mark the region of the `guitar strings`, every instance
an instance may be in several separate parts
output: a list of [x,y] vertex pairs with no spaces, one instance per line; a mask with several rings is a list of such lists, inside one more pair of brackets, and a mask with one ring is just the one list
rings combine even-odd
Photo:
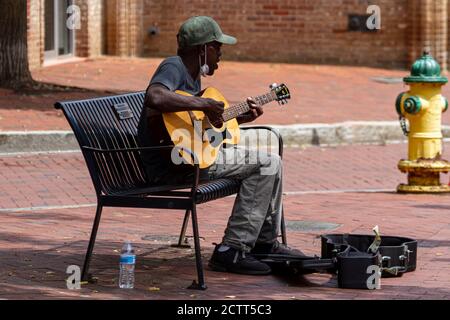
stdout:
[[[225,122],[226,122],[237,117],[238,116],[249,111],[251,109],[250,108],[247,102],[243,102],[226,109],[222,117]],[[260,105],[263,105],[271,102],[275,100],[276,99],[274,96],[273,92],[267,94],[255,97],[256,102]]]

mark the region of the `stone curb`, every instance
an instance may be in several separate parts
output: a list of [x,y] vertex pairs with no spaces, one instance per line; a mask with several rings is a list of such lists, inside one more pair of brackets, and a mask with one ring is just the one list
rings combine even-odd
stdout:
[[0,153],[29,152],[35,152],[75,150],[79,150],[79,146],[72,131],[9,131],[7,132],[0,132]]
[[399,123],[396,121],[389,122],[375,121],[357,121],[353,122],[347,122],[332,124],[313,124],[278,126],[272,126],[277,128],[282,135],[284,141],[287,146],[332,146],[358,144],[385,144],[391,142],[406,141],[406,137],[402,133]]
[[[397,121],[388,122],[380,121],[359,121],[355,122],[347,122],[332,124],[307,124],[285,125],[269,125],[278,130],[282,135],[286,146],[296,147],[301,146],[333,146],[357,144],[383,144],[401,142],[406,140]],[[0,153],[33,152],[78,150],[80,149],[72,131],[10,131],[8,132],[0,132]],[[443,126],[443,133],[445,138],[450,138],[450,126]]]

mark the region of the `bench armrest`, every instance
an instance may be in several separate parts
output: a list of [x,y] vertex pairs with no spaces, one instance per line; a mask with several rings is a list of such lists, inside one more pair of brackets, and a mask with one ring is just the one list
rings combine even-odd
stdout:
[[282,159],[283,155],[283,151],[284,145],[283,139],[281,135],[278,130],[269,126],[259,125],[255,125],[253,126],[248,126],[240,127],[241,130],[267,130],[274,134],[277,138],[278,139],[279,151],[279,155]]

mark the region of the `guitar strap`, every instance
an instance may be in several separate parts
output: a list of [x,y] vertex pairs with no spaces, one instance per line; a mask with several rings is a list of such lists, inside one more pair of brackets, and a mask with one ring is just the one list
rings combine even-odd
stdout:
[[204,121],[196,117],[196,115],[191,111],[187,111],[191,119],[191,122],[194,129],[194,133],[198,136],[196,137],[201,137],[203,143],[204,141],[205,143],[203,135],[202,126],[204,125]]
[[192,125],[194,125],[194,121],[200,121],[202,120],[198,119],[192,111],[187,111],[189,114],[191,119]]

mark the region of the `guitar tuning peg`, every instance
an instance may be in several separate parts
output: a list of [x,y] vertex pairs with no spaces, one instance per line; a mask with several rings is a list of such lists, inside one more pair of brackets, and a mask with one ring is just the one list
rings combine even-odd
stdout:
[[276,83],[274,83],[269,86],[271,90],[276,89],[274,88],[278,87],[278,84]]

